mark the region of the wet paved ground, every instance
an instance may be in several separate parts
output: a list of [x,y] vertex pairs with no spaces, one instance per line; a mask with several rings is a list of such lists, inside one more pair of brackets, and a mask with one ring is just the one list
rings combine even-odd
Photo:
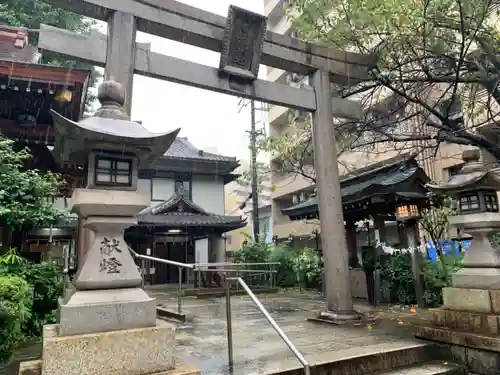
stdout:
[[[306,321],[307,317],[324,308],[324,303],[321,297],[313,294],[282,293],[278,294],[258,296],[280,326],[307,359],[311,363],[354,355],[368,351],[381,351],[385,346],[403,345],[414,342],[407,335],[405,330],[390,324],[361,325],[357,327],[344,327],[319,324]],[[234,296],[232,300],[233,333],[235,374],[263,374],[270,370],[299,366],[298,362],[265,318],[249,298]],[[228,359],[227,348],[225,299],[221,298],[203,300],[193,299],[185,299],[183,310],[191,321],[192,329],[179,330],[177,334],[177,354],[187,363],[198,366],[204,374],[228,374],[227,363]],[[177,307],[175,297],[169,298],[168,294],[155,291],[151,293],[163,304],[173,310]],[[358,310],[367,311],[367,307],[359,304]]]
[[[307,317],[324,308],[324,301],[320,296],[310,292],[304,293],[288,292],[269,295],[258,295],[259,298],[283,330],[311,364],[322,361],[345,357],[367,352],[380,351],[389,346],[401,346],[413,342],[404,328],[398,327],[397,319],[387,319],[385,323],[370,325],[363,324],[357,327],[343,327],[319,324],[306,321]],[[263,374],[267,371],[282,368],[297,367],[299,363],[261,313],[248,297],[233,296],[232,301],[232,310],[235,375]],[[228,361],[225,298],[199,299],[194,298],[184,298],[183,312],[188,315],[190,329],[179,328],[177,335],[177,355],[187,363],[199,367],[204,375],[228,374],[227,361]],[[40,344],[35,344],[21,349],[17,354],[14,362],[0,370],[0,375],[17,375],[18,360],[34,359],[40,354]],[[149,293],[171,310],[177,311],[177,300],[174,295],[156,290]],[[357,311],[366,312],[370,309],[365,305],[356,305]]]

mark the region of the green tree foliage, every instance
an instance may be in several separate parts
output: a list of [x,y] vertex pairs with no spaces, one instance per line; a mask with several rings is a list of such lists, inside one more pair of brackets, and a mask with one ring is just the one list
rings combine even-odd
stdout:
[[[346,86],[331,85],[335,95],[360,101],[368,110],[365,119],[356,123],[338,123],[337,140],[343,144],[338,148],[366,152],[377,152],[377,144],[391,145],[391,149],[434,150],[444,142],[482,147],[500,159],[500,148],[494,140],[477,132],[477,128],[488,123],[497,123],[500,101],[500,34],[498,5],[491,0],[404,0],[395,2],[376,0],[285,0],[288,15],[302,39],[338,49],[340,57],[344,51],[378,55],[378,63],[370,71],[367,80]],[[289,133],[283,138],[279,137],[268,145],[278,155],[290,137]],[[310,144],[310,130],[297,127],[304,144]],[[293,157],[295,164],[301,164],[300,159]]]
[[[61,28],[73,31],[82,32],[88,32],[94,23],[94,21],[77,14],[63,10],[45,3],[40,0],[3,0],[0,4],[0,24],[4,24],[10,26],[25,27],[36,30],[42,23]],[[90,86],[94,86],[101,74],[88,64],[50,56],[42,58],[42,62],[46,64],[78,69],[92,69]],[[89,110],[91,105],[97,98],[89,91],[86,98],[86,109]],[[36,44],[37,37],[36,33],[33,33],[32,43]]]
[[42,226],[54,223],[63,216],[63,212],[53,207],[53,201],[62,182],[61,177],[57,174],[35,170],[25,169],[32,157],[28,149],[23,149],[18,151],[13,148],[14,142],[0,137],[0,226],[7,227],[10,231],[19,230],[36,226]]

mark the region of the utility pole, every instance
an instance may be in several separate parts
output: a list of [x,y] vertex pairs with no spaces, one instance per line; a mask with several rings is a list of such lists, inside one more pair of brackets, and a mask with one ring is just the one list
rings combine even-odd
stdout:
[[255,103],[252,99],[250,103],[251,121],[250,143],[251,159],[251,182],[252,204],[252,216],[253,226],[254,242],[260,242],[259,214],[258,210],[259,208],[258,181],[257,154],[257,141],[255,107]]

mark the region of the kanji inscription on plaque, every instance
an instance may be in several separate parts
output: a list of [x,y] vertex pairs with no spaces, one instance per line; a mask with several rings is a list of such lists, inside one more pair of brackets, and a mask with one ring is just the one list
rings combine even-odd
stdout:
[[120,248],[120,241],[114,238],[110,238],[104,237],[100,244],[101,259],[100,262],[100,272],[105,272],[108,274],[119,274],[122,263],[114,256],[114,253],[121,253],[122,251]]
[[228,74],[250,80],[257,79],[258,72],[262,47],[266,30],[267,18],[261,15],[231,5],[227,16],[219,69]]

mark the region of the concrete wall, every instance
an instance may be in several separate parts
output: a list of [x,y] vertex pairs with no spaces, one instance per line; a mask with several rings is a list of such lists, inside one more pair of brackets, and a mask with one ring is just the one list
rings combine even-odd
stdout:
[[208,212],[216,214],[223,215],[225,211],[225,207],[224,203],[225,199],[224,194],[224,182],[220,179],[197,177],[193,177],[192,184],[192,201]]
[[170,198],[175,192],[175,180],[171,179],[158,178],[154,178],[150,180],[151,186],[151,198],[152,204],[156,205],[157,204],[162,202]]
[[[210,213],[219,214],[224,214],[224,184],[222,180],[211,178],[200,177],[194,176],[191,182],[191,187],[192,201]],[[138,184],[138,190],[149,197],[152,206],[156,205],[170,198],[175,192],[175,179],[161,178],[154,178],[152,179],[139,179]]]

